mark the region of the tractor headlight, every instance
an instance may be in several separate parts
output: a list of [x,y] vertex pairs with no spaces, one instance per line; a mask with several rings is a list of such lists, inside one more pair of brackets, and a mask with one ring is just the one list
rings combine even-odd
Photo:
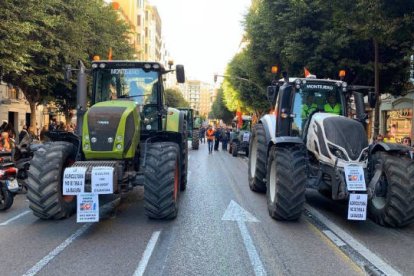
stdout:
[[122,150],[123,146],[122,148],[122,144],[117,144],[116,147],[117,150]]
[[89,143],[85,143],[83,147],[85,151],[86,150],[89,150],[90,148]]
[[97,138],[96,137],[92,137],[91,140],[92,143],[96,143],[97,142]]
[[340,159],[347,161],[349,161],[346,155],[342,150],[337,147],[333,145],[328,145],[330,152],[335,156]]
[[108,137],[107,141],[109,142],[107,143],[113,143],[113,138],[112,137]]
[[122,142],[123,140],[123,136],[119,135],[116,137],[116,141],[118,142]]

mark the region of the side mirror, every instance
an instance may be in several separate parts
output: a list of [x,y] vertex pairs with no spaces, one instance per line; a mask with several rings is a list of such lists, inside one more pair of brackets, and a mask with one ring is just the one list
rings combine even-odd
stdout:
[[178,83],[185,83],[185,75],[184,66],[182,65],[176,65],[176,78]]
[[275,102],[279,89],[279,86],[268,86],[267,89],[267,95],[268,99],[272,106],[273,105],[275,104]]
[[375,108],[376,104],[376,95],[374,91],[369,91],[368,94],[368,101],[369,105],[371,108]]
[[69,82],[71,80],[72,76],[72,71],[71,66],[72,65],[68,64],[66,66],[65,64],[64,73],[64,78],[65,82]]
[[362,122],[363,121],[365,121],[366,117],[364,101],[364,95],[361,93],[357,92],[353,92],[354,99],[356,111],[356,115],[358,120]]

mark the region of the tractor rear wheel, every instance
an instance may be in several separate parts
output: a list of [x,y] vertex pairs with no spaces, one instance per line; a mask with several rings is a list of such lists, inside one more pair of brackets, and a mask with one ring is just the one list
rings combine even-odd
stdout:
[[14,200],[14,196],[13,195],[8,189],[5,185],[7,185],[3,182],[0,187],[0,210],[3,211],[9,209],[12,205]]
[[76,149],[73,144],[66,142],[52,142],[41,145],[35,153],[30,165],[30,169],[28,173],[27,186],[28,188],[27,197],[29,201],[29,206],[33,211],[34,215],[42,219],[61,219],[71,216],[76,210],[76,196],[64,196],[62,192],[63,184],[62,182],[64,169],[72,164],[75,160]]
[[299,146],[294,146],[285,148],[273,146],[268,160],[267,175],[267,202],[269,214],[271,217],[277,220],[297,220],[301,215],[305,201],[306,173],[306,163],[304,150]]
[[266,173],[266,166],[267,152],[265,132],[264,128],[262,124],[256,124],[253,129],[251,142],[249,146],[250,155],[249,157],[248,170],[249,186],[252,191],[264,193],[266,192],[266,185],[265,181]]
[[192,149],[194,150],[198,150],[199,148],[199,131],[200,130],[196,129],[194,131],[193,129],[192,136]]
[[377,223],[384,226],[397,227],[402,227],[414,222],[414,161],[405,157],[397,156],[384,152],[378,152],[373,155],[372,167],[375,174],[375,165],[379,163],[382,171],[380,179],[376,184],[374,193],[368,204],[368,208],[369,216]]
[[180,169],[181,163],[178,144],[170,142],[158,142],[148,145],[146,166],[144,174],[144,201],[146,214],[149,218],[156,219],[172,219],[177,216],[178,208],[178,199],[180,187],[181,170]]
[[233,142],[231,148],[232,146],[232,155],[233,157],[237,157],[238,155],[238,144],[235,142]]

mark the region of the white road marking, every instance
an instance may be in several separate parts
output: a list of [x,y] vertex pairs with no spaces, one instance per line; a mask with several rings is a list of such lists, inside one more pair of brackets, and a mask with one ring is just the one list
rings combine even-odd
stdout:
[[250,260],[253,269],[256,276],[261,275],[267,275],[263,265],[258,254],[252,239],[249,233],[245,222],[258,222],[260,221],[250,213],[244,209],[238,204],[234,201],[232,199],[224,214],[221,220],[230,221],[236,221],[243,239],[244,244]]
[[0,226],[5,226],[9,224],[9,223],[14,221],[27,214],[31,212],[32,211],[26,210],[28,211],[25,211],[17,215],[2,223],[0,223]]
[[396,276],[397,275],[401,275],[400,273],[370,250],[347,233],[334,223],[332,222],[326,217],[314,208],[305,203],[305,208],[315,217],[323,223],[334,233],[365,258],[371,263],[383,272],[384,274]]
[[347,244],[345,243],[336,235],[331,231],[329,230],[323,230],[322,232],[335,244],[339,247],[345,246]]
[[141,276],[143,275],[145,271],[150,258],[157,242],[160,235],[161,231],[157,231],[152,234],[151,238],[148,243],[146,248],[140,261],[137,268],[134,273],[134,276]]
[[41,270],[51,261],[58,255],[68,246],[75,240],[80,236],[94,224],[92,223],[90,224],[85,224],[80,228],[73,234],[62,243],[41,260],[25,273],[23,276],[30,276],[35,275]]

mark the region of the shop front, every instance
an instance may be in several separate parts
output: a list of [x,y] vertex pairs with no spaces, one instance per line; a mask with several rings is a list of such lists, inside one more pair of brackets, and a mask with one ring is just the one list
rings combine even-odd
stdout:
[[412,91],[405,96],[396,98],[391,96],[385,96],[382,100],[380,109],[381,113],[380,124],[380,133],[386,135],[390,135],[394,138],[397,143],[401,143],[404,137],[410,137],[413,141],[413,120],[414,98],[414,91]]

